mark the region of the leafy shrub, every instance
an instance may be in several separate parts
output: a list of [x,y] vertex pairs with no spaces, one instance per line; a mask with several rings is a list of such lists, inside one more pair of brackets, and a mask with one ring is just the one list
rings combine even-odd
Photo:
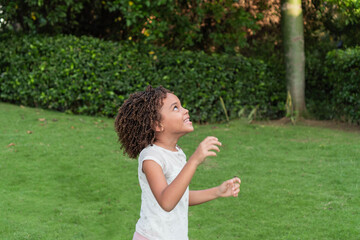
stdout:
[[82,114],[110,116],[114,116],[118,108],[132,92],[143,90],[149,84],[155,86],[162,85],[168,88],[178,95],[184,106],[188,108],[193,120],[199,122],[225,120],[224,111],[220,103],[221,96],[224,100],[228,113],[231,117],[237,117],[238,112],[245,107],[250,111],[258,105],[257,116],[265,118],[275,118],[282,115],[286,96],[286,86],[283,79],[277,79],[265,63],[240,56],[221,55],[215,54],[210,56],[202,52],[175,51],[144,45],[122,45],[117,43],[89,37],[59,36],[52,37],[40,36],[34,37],[26,36],[4,39],[0,43],[1,52],[0,61],[0,99],[8,102]]
[[324,64],[327,52],[332,49],[327,46],[322,45],[320,46],[309,46],[306,52],[305,65],[305,70],[306,88],[305,92],[306,96],[306,102],[307,108],[312,115],[316,118],[322,120],[331,119],[335,118],[332,105],[331,103],[333,86],[325,75],[325,64]]
[[314,50],[306,55],[306,90],[307,106],[310,111],[316,118],[323,119],[337,119],[344,120],[360,124],[360,75],[359,71],[360,61],[360,47],[355,48],[350,48],[346,50],[332,50],[327,52]]
[[333,88],[331,102],[336,116],[355,123],[360,124],[360,51],[360,47],[343,50],[334,50],[328,53],[326,57],[326,63],[325,74]]

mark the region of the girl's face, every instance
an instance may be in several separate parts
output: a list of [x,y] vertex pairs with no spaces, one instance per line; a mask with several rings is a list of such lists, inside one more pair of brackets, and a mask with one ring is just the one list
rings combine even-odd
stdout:
[[188,113],[188,110],[182,107],[180,101],[177,96],[171,93],[167,93],[166,97],[163,101],[163,105],[160,110],[161,118],[161,125],[158,130],[163,133],[179,135],[181,136],[193,131],[194,129]]

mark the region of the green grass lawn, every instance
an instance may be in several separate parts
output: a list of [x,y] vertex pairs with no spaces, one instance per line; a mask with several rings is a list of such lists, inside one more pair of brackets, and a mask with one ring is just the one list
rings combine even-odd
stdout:
[[[179,144],[189,157],[203,138],[209,135],[217,136],[223,144],[221,151],[216,158],[209,158],[198,170],[189,187],[194,190],[212,187],[235,175],[242,179],[241,192],[238,198],[220,199],[190,208],[189,215],[189,236],[191,240],[232,239],[360,239],[360,134],[327,129],[301,126],[271,126],[249,125],[239,120],[228,124],[196,125],[194,132],[182,138]],[[131,239],[139,214],[141,193],[137,178],[137,161],[123,156],[119,149],[112,119],[70,115],[0,103],[0,239]]]

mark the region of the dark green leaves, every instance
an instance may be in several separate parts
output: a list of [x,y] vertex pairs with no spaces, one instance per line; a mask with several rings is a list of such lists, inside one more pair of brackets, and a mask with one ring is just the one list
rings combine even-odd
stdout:
[[156,86],[162,85],[175,93],[190,112],[192,120],[198,122],[210,122],[227,120],[220,99],[222,99],[229,118],[236,118],[240,109],[245,109],[247,115],[254,107],[258,106],[257,117],[274,118],[282,116],[286,97],[286,86],[283,79],[277,79],[267,65],[261,62],[240,56],[234,56],[223,54],[208,55],[202,52],[178,51],[152,47],[147,45],[124,45],[89,37],[58,36],[54,37],[39,36],[33,37],[26,36],[18,37],[13,37],[0,42],[1,53],[0,64],[0,100],[9,102],[81,114],[94,115],[115,116],[118,108],[131,93],[142,90],[149,84]]

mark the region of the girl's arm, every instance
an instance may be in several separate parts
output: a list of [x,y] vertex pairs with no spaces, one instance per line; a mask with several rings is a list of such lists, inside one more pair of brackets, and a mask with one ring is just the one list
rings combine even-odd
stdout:
[[202,163],[207,156],[216,156],[216,153],[209,150],[214,150],[219,151],[219,149],[216,145],[220,146],[221,144],[216,137],[208,137],[202,142],[201,142],[198,148],[190,158],[176,178],[168,185],[166,181],[165,177],[161,168],[157,163],[151,160],[144,160],[143,165],[143,171],[145,174],[150,187],[157,201],[162,208],[166,211],[171,211],[177,204],[180,200],[187,188],[195,172],[198,165]]
[[219,186],[212,188],[203,190],[191,191],[190,190],[189,197],[189,205],[191,206],[199,204],[213,200],[220,197],[231,197],[229,196],[237,197],[239,192],[240,192],[240,188],[241,180],[237,177],[235,177],[231,179],[224,182]]

